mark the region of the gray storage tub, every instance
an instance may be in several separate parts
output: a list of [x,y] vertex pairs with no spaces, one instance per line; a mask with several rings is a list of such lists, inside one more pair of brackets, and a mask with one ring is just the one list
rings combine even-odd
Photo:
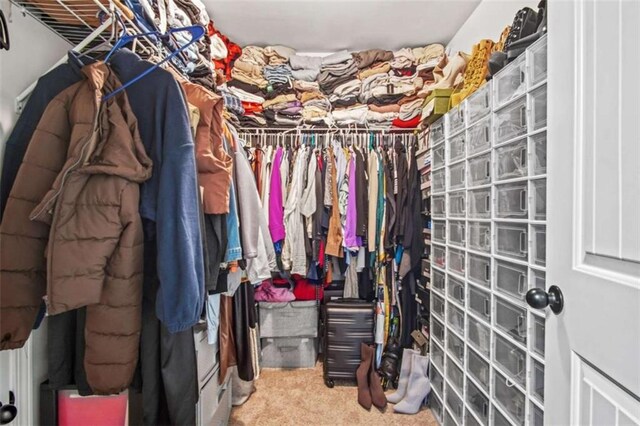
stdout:
[[264,338],[281,337],[317,337],[318,329],[318,306],[316,301],[295,301],[291,302],[275,303],[259,302],[260,332],[260,337]]
[[262,355],[262,367],[267,368],[313,368],[316,362],[318,351],[318,339],[314,337],[285,337],[283,338],[265,338],[261,339]]

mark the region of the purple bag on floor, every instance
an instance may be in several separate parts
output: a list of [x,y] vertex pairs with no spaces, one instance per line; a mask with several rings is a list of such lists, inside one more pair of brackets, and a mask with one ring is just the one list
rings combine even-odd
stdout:
[[274,287],[271,280],[264,280],[255,290],[255,300],[262,302],[289,302],[295,300],[295,296],[291,290],[287,288],[282,288]]

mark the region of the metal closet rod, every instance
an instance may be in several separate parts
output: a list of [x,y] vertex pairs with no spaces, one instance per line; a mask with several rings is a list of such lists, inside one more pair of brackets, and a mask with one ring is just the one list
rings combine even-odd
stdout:
[[265,131],[279,132],[289,134],[294,134],[297,132],[337,132],[344,131],[348,133],[351,132],[374,133],[404,133],[404,134],[421,132],[418,128],[404,129],[395,129],[359,128],[337,127],[314,127],[310,128],[300,127],[285,128],[255,127],[235,127],[239,133],[245,133],[254,132],[258,134]]

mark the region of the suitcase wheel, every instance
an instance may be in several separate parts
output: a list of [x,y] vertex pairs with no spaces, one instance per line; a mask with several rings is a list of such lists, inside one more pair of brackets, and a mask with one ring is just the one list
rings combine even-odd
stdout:
[[334,380],[332,379],[325,379],[325,385],[329,388],[333,388],[335,385]]

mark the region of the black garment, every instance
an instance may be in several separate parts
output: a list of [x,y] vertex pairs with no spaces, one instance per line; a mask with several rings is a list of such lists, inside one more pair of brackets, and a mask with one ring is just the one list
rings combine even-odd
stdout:
[[280,95],[294,94],[296,93],[292,86],[288,83],[277,83],[270,86],[271,90],[267,89],[264,97],[269,100],[273,99]]
[[80,71],[81,66],[74,61],[60,65],[46,74],[40,77],[23,111],[19,117],[5,145],[4,157],[3,161],[0,194],[0,219],[3,214],[10,192],[34,131],[44,111],[52,99],[65,89],[85,78]]
[[[358,273],[358,294],[360,299],[365,300],[369,302],[373,301],[375,297],[375,287],[376,289],[375,281],[372,269],[367,265],[362,271]],[[365,259],[369,259],[369,252],[365,251]],[[366,250],[364,247],[360,250]]]
[[393,104],[397,104],[404,96],[403,94],[385,94],[377,96],[375,95],[367,99],[366,104],[374,104],[378,106],[381,106]]
[[253,366],[251,353],[253,344],[250,329],[256,329],[256,317],[254,291],[254,287],[248,282],[242,282],[233,297],[233,324],[235,340],[237,368],[240,379],[247,381],[253,380],[255,376]]
[[226,214],[204,214],[204,239],[205,282],[205,287],[208,292],[217,291],[218,283],[218,278],[220,271],[220,264],[223,263],[228,241],[227,238]]
[[401,326],[402,334],[401,343],[402,347],[407,348],[412,347],[412,341],[411,332],[416,328],[417,322],[417,305],[415,301],[415,292],[411,290],[415,287],[415,276],[413,272],[410,272],[402,279],[400,288],[399,290],[402,309]]
[[356,235],[357,235],[366,239],[368,224],[368,186],[366,174],[367,170],[367,162],[361,150],[357,149],[355,150],[356,162]]
[[399,137],[395,142],[394,151],[395,149],[395,158],[397,182],[396,205],[396,223],[393,229],[393,238],[396,243],[401,244],[405,229],[405,224],[407,220],[407,215],[409,212],[407,208],[408,166],[406,151],[404,144],[401,141]]
[[265,95],[264,91],[259,87],[236,79],[232,79],[226,83],[228,87],[235,87],[249,93],[264,97]]
[[[415,153],[418,147],[414,145],[411,149],[410,161],[408,173],[408,188],[407,195],[406,220],[404,226],[404,235],[403,244],[405,251],[409,252],[411,262],[410,265],[411,269],[415,271],[421,267],[421,260],[424,250],[424,240],[422,234],[422,222],[421,209],[422,199],[420,187],[420,174]],[[420,275],[417,271],[415,275]]]
[[394,228],[396,220],[396,201],[394,191],[394,171],[393,164],[387,152],[383,149],[382,154],[382,158],[384,171],[385,187],[386,209],[385,222],[386,230],[383,243],[385,249],[392,257],[394,254],[394,241],[393,237],[394,233]]
[[350,95],[335,100],[332,104],[333,107],[349,107],[354,105],[359,102],[358,101],[358,97],[355,95]]

